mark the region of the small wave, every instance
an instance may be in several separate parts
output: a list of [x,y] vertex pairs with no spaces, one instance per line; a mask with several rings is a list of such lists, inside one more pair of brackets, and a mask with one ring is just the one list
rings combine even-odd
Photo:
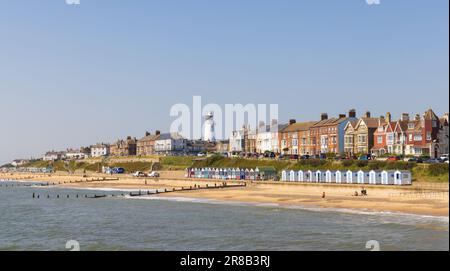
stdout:
[[166,197],[144,196],[138,197],[125,197],[130,199],[153,200],[158,200],[178,202],[185,202],[209,204],[239,206],[249,206],[273,208],[278,208],[296,210],[301,210],[313,212],[325,212],[344,213],[354,215],[362,215],[371,216],[379,218],[386,218],[386,220],[380,222],[390,223],[409,224],[435,222],[449,224],[449,216],[438,216],[411,214],[398,212],[380,211],[375,211],[364,209],[359,210],[348,208],[331,208],[314,206],[296,205],[288,205],[273,203],[239,202],[241,201],[225,201],[213,199],[182,197]]

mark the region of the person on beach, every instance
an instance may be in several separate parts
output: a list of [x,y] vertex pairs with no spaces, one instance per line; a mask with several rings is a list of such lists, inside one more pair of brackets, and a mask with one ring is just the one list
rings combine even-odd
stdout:
[[326,198],[326,194],[327,193],[323,192],[322,197],[324,200]]
[[354,194],[354,196],[358,197],[359,195],[357,191],[355,191]]

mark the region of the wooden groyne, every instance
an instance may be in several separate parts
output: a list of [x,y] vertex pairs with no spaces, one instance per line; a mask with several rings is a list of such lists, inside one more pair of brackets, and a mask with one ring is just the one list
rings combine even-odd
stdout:
[[35,193],[31,194],[33,199],[48,198],[46,199],[55,198],[59,199],[62,198],[78,198],[97,199],[111,197],[116,197],[120,196],[124,197],[126,196],[133,197],[137,197],[154,195],[172,193],[176,192],[193,191],[204,190],[233,188],[246,187],[247,185],[246,183],[238,184],[232,184],[222,183],[218,185],[218,184],[211,185],[207,184],[203,186],[197,185],[187,187],[171,188],[170,189],[166,188],[151,190],[140,190],[137,192],[124,193],[114,194],[106,194],[96,195],[98,194],[90,195],[86,194],[82,195],[76,194],[77,195],[69,194],[61,195],[59,194],[51,196],[48,194],[45,196],[41,197],[41,195]]

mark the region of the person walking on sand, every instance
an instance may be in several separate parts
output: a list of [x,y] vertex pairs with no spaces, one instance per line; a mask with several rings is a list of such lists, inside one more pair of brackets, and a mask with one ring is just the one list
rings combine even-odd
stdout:
[[322,197],[324,200],[326,198],[326,194],[327,193],[323,192]]

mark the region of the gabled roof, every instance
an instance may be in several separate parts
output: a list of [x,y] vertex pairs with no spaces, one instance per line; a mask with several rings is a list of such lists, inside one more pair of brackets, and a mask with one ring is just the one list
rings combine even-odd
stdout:
[[370,118],[362,117],[364,118],[360,118],[355,128],[356,129],[360,126],[362,122],[369,128],[377,128],[379,124],[379,118]]
[[431,108],[427,110],[424,114],[424,119],[427,120],[435,120],[440,118],[434,113],[434,112]]

